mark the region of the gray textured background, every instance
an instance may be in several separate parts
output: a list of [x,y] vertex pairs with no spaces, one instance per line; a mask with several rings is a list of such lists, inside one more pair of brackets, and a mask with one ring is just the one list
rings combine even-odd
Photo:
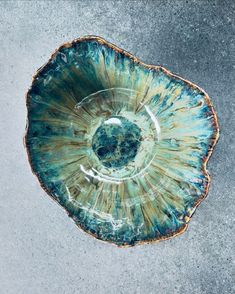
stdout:
[[[0,182],[0,294],[90,293],[94,294],[159,293],[235,293],[233,276],[235,263],[233,258],[235,194],[234,156],[235,70],[235,1],[179,1],[83,1],[79,2],[67,1],[63,2],[51,1],[0,1],[0,8],[0,151],[1,172]],[[175,73],[198,84],[209,93],[218,113],[221,131],[220,140],[210,161],[209,169],[213,179],[209,195],[197,210],[186,233],[168,241],[126,249],[119,249],[114,246],[96,240],[79,230],[62,209],[46,195],[31,172],[22,143],[25,126],[26,109],[24,95],[31,82],[32,74],[47,61],[51,53],[62,43],[87,34],[99,35],[136,55],[146,63],[161,64]]]

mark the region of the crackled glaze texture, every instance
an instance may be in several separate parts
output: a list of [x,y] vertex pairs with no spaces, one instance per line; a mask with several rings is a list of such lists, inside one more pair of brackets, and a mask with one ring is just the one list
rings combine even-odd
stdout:
[[190,218],[196,207],[208,192],[209,177],[206,171],[206,164],[218,137],[217,119],[208,96],[199,88],[191,83],[173,75],[162,67],[146,65],[133,56],[100,38],[89,36],[74,41],[59,48],[46,65],[37,72],[27,96],[28,124],[25,140],[31,165],[42,186],[59,204],[63,206],[79,227],[98,238],[122,246],[168,238],[184,231]]

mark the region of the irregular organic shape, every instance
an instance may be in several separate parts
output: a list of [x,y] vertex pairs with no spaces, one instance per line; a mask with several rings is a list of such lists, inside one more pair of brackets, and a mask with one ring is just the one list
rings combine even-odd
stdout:
[[210,180],[206,170],[206,164],[218,137],[218,125],[216,115],[207,94],[197,86],[172,74],[160,66],[146,65],[135,57],[98,37],[88,36],[76,40],[60,47],[52,56],[48,63],[37,72],[27,96],[28,118],[27,132],[25,140],[31,166],[42,186],[53,199],[63,206],[78,226],[99,239],[111,242],[121,246],[170,238],[184,231],[196,207],[207,194]]

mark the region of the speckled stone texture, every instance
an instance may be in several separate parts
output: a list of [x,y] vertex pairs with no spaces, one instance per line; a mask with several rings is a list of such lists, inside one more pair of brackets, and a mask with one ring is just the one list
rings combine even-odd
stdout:
[[[235,30],[234,1],[157,1],[0,1],[0,8],[0,95],[1,99],[0,118],[0,163],[2,169],[0,179],[1,190],[0,195],[0,280],[1,294],[93,293],[97,294],[144,293],[180,293],[189,292],[194,294],[209,293],[235,293],[233,276],[235,272],[233,254],[234,235],[235,187],[234,160],[235,66]],[[200,86],[208,92],[218,114],[221,131],[220,139],[208,166],[212,179],[209,195],[197,210],[186,233],[168,241],[125,249],[120,249],[96,240],[78,229],[59,206],[47,197],[30,170],[22,140],[24,133],[26,113],[25,94],[31,83],[32,75],[39,67],[47,61],[52,51],[62,43],[87,34],[99,35],[134,54],[146,63],[159,64]]]

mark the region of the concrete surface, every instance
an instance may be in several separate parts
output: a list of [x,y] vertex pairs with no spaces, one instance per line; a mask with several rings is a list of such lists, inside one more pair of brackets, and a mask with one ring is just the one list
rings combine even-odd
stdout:
[[[97,294],[146,293],[199,293],[235,293],[234,280],[234,232],[235,188],[234,161],[235,65],[235,1],[175,1],[67,1],[63,2],[51,1],[0,1],[0,8],[0,135],[0,160],[1,164],[0,187],[0,294],[93,293]],[[31,172],[22,143],[25,126],[26,109],[24,96],[31,82],[32,73],[47,61],[50,55],[61,43],[86,34],[99,35],[135,54],[145,62],[155,64],[161,64],[172,71],[198,84],[208,92],[212,99],[218,113],[221,130],[220,140],[209,164],[209,169],[213,179],[209,195],[197,210],[186,233],[168,241],[126,249],[119,249],[96,240],[79,230],[60,207],[46,195]]]

